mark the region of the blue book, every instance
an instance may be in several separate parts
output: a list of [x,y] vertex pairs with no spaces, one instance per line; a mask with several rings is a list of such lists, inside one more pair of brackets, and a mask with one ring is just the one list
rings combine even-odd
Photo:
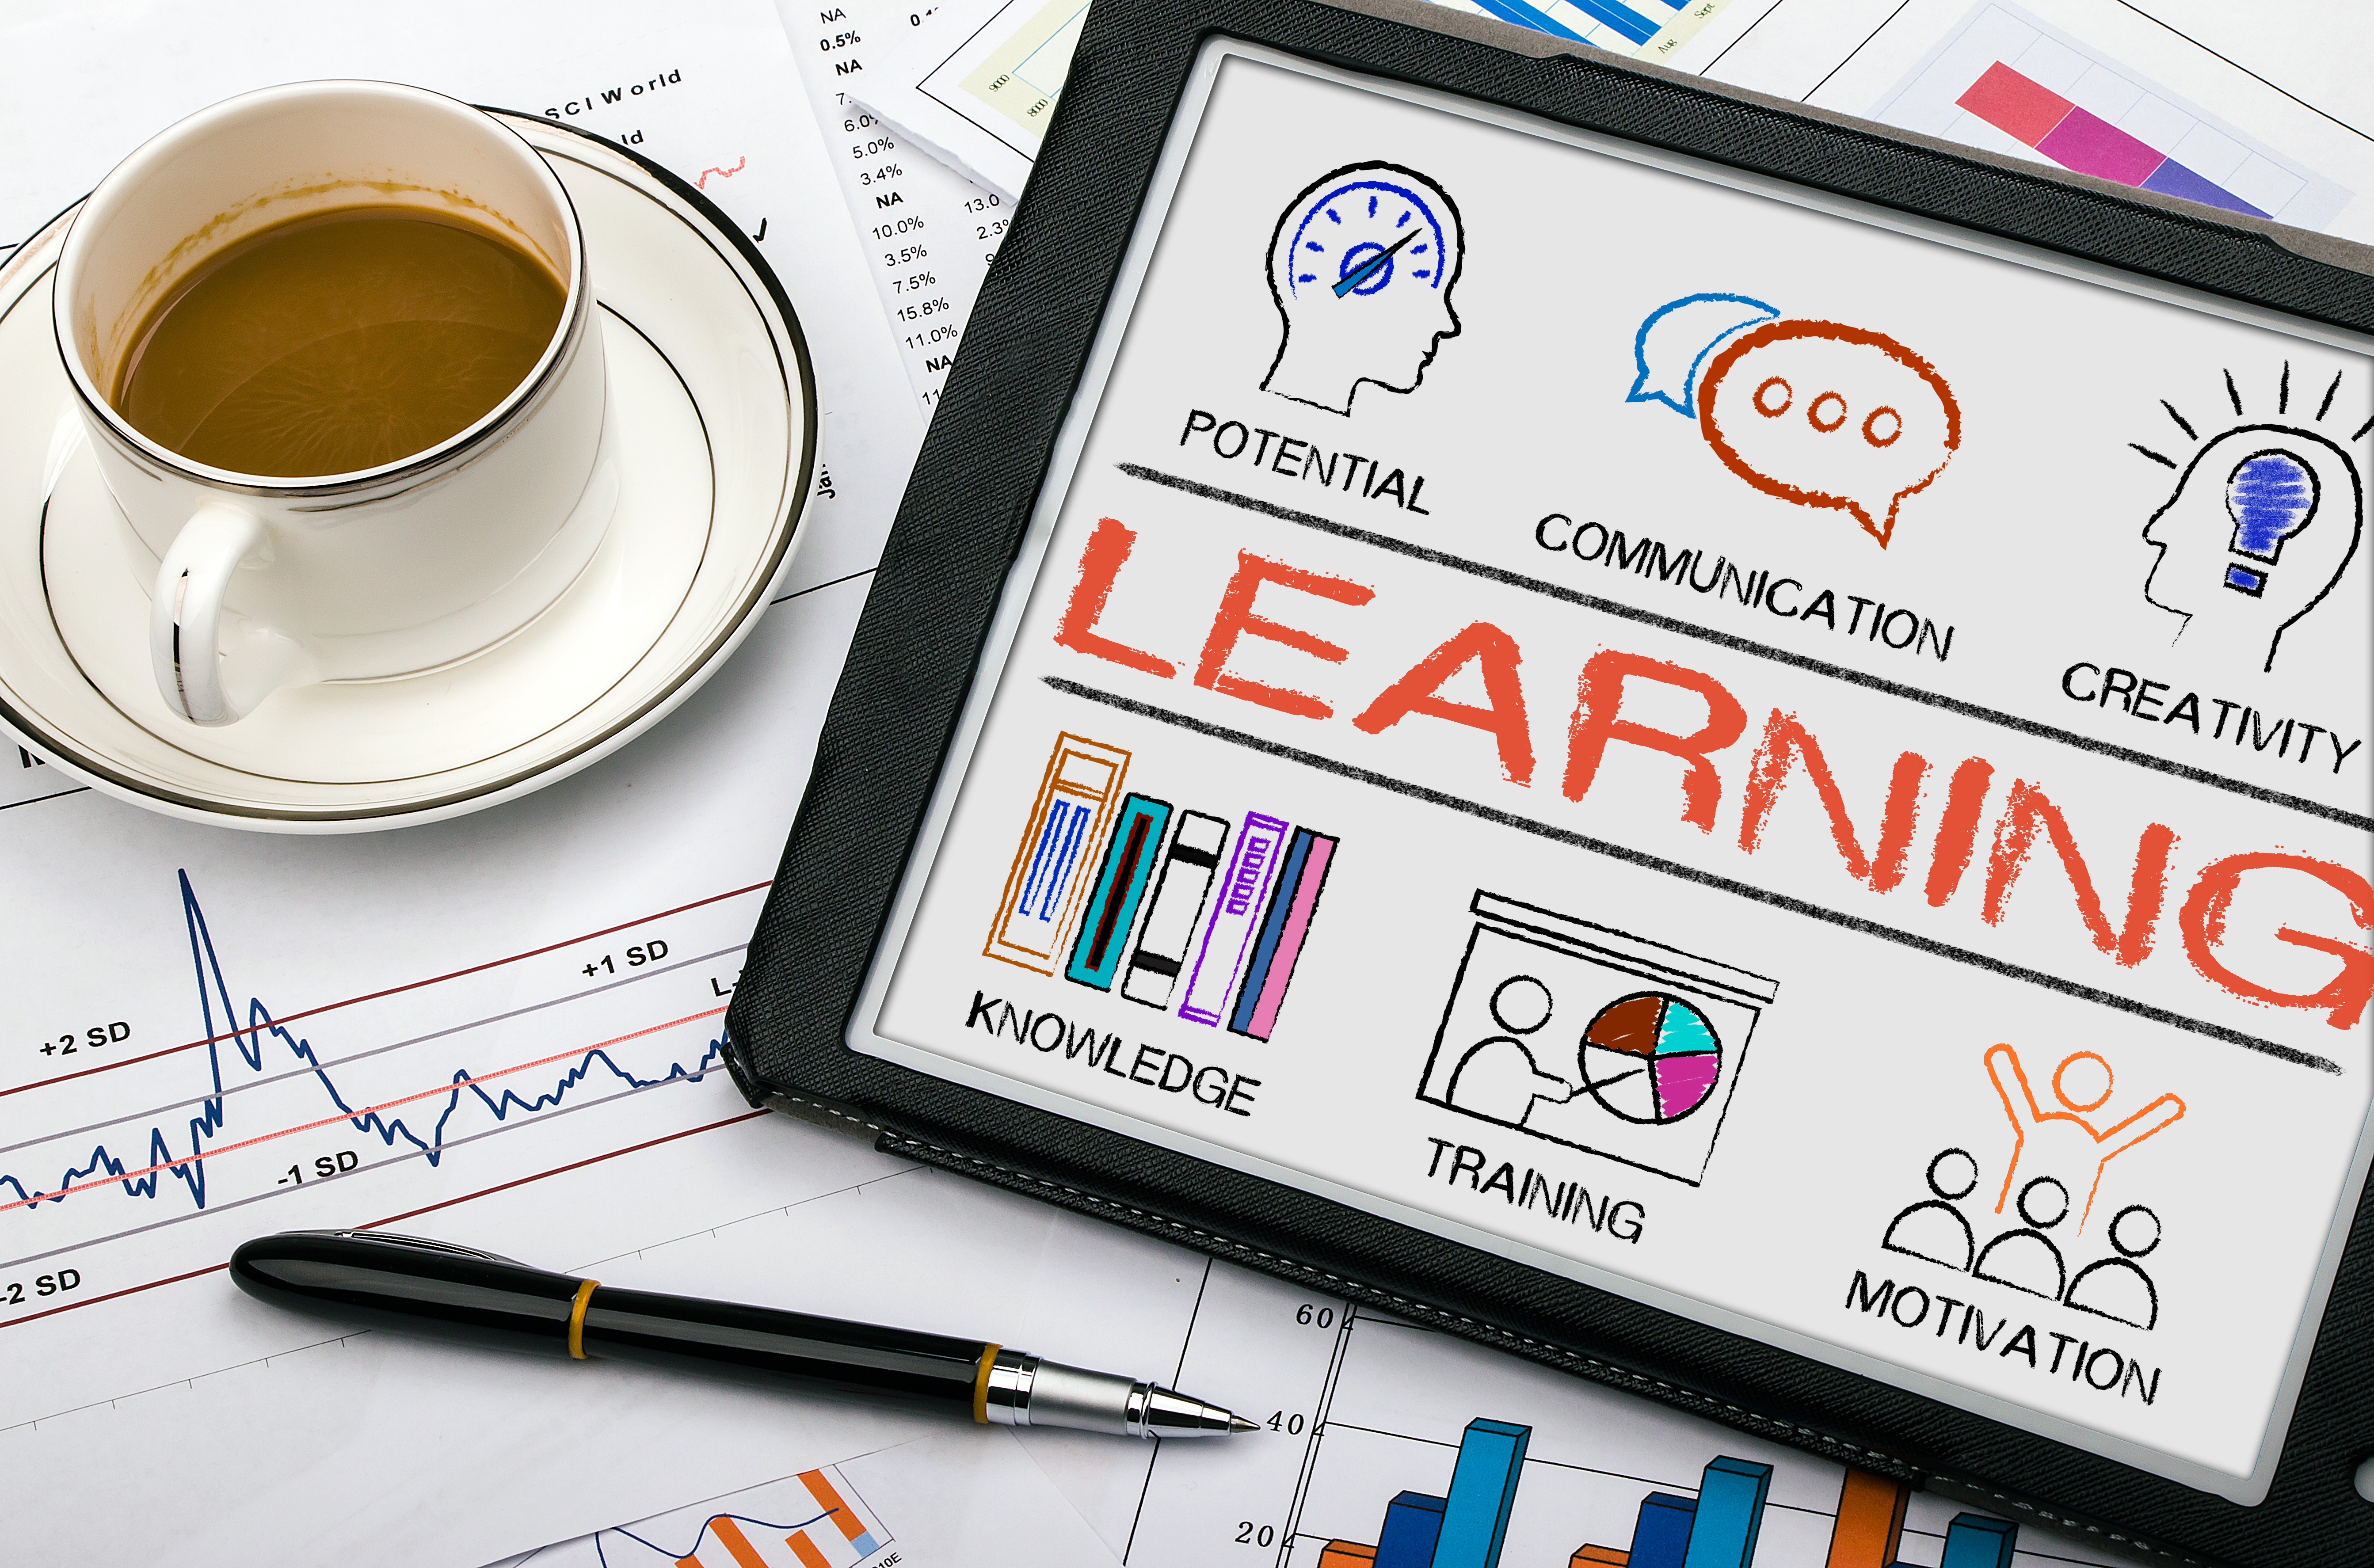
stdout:
[[1247,1035],[1294,899],[1295,891],[1304,872],[1314,835],[1309,828],[1296,828],[1275,882],[1270,902],[1255,936],[1253,949],[1238,1000],[1227,1025],[1231,1032]]
[[1267,910],[1255,935],[1250,963],[1228,1026],[1231,1032],[1263,1041],[1270,1039],[1340,840],[1331,836],[1297,827],[1288,845]]
[[1705,1469],[1684,1568],[1747,1568],[1753,1561],[1764,1506],[1773,1471],[1770,1465],[1718,1457]]
[[1442,1525],[1445,1499],[1405,1490],[1390,1502],[1380,1531],[1374,1568],[1430,1568]]
[[1963,1513],[1949,1524],[1940,1568],[2011,1568],[2018,1533],[2017,1524],[1973,1513]]
[[1629,1556],[1629,1568],[1684,1568],[1697,1508],[1694,1499],[1654,1492],[1644,1499],[1638,1516]]
[[1442,1527],[1430,1568],[1498,1568],[1531,1428],[1479,1417],[1469,1423],[1463,1433],[1445,1504]]
[[1124,799],[1065,972],[1068,979],[1109,992],[1122,965],[1129,937],[1154,872],[1157,855],[1172,812],[1170,804],[1134,793]]

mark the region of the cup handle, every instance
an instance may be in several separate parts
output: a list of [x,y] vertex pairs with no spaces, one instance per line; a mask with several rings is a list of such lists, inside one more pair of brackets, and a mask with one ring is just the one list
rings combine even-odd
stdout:
[[224,646],[224,597],[234,572],[266,544],[265,529],[258,515],[233,503],[211,500],[193,514],[165,555],[156,584],[149,624],[152,663],[160,696],[170,711],[197,725],[214,727],[236,722],[311,661],[302,643],[260,624],[243,627],[232,647]]

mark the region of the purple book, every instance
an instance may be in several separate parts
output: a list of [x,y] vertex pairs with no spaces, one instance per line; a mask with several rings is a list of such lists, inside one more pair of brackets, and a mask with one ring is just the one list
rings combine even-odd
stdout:
[[1267,814],[1249,813],[1245,817],[1225,874],[1216,891],[1211,912],[1179,1012],[1183,1019],[1216,1027],[1226,1014],[1230,993],[1250,949],[1263,898],[1275,875],[1289,824]]

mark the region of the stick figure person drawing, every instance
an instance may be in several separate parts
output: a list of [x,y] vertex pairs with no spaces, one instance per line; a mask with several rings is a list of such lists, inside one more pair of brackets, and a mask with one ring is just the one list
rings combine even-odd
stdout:
[[2168,1127],[2186,1114],[2184,1101],[2166,1093],[2126,1118],[2099,1130],[2085,1116],[2110,1101],[2113,1078],[2109,1063],[2096,1052],[2079,1050],[2063,1059],[2050,1082],[2058,1108],[2045,1109],[2035,1094],[2015,1048],[2001,1043],[1988,1050],[1985,1062],[2016,1136],[1995,1211],[2000,1215],[2021,1179],[2051,1175],[2071,1195],[2083,1194],[2076,1232],[2082,1233],[2109,1161]]

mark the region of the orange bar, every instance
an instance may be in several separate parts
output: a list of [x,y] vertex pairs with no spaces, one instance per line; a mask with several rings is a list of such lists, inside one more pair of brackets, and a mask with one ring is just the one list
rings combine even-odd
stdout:
[[1570,1560],[1569,1568],[1590,1568],[1593,1565],[1603,1565],[1606,1568],[1628,1568],[1630,1554],[1628,1550],[1595,1545],[1586,1545],[1578,1549]]
[[709,1521],[709,1529],[726,1549],[739,1568],[769,1568],[763,1559],[732,1517],[719,1515]]
[[786,1538],[786,1543],[804,1568],[829,1568],[829,1562],[803,1530],[793,1533]]
[[852,1541],[866,1532],[866,1527],[845,1503],[819,1469],[801,1474],[799,1479],[820,1507],[826,1509],[846,1539]]
[[675,1568],[704,1568],[696,1555],[689,1555],[676,1561]]
[[1825,1568],[1889,1568],[1896,1563],[1910,1496],[1908,1485],[1851,1468],[1845,1473],[1831,1544]]
[[1319,1562],[1319,1568],[1373,1568],[1377,1549],[1373,1546],[1337,1540],[1329,1543],[1323,1548]]

